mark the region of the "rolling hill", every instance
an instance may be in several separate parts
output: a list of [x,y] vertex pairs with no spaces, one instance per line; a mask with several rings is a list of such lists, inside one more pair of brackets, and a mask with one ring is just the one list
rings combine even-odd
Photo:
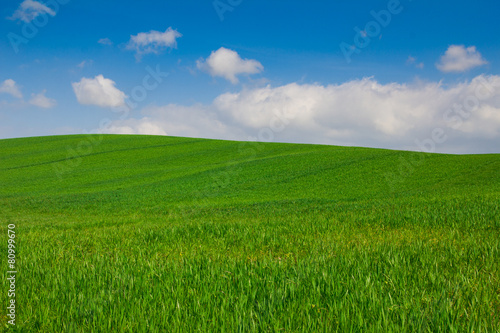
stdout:
[[[30,331],[168,331],[177,332],[200,331],[394,331],[475,331],[494,332],[500,323],[500,155],[449,155],[338,146],[228,141],[174,137],[119,135],[74,135],[0,140],[0,248],[7,254],[7,225],[15,225],[16,235],[18,326]],[[2,309],[7,307],[7,294],[1,292]],[[1,315],[0,322],[3,328],[9,317]],[[7,280],[3,279],[0,288],[8,290]],[[6,255],[2,255],[2,268],[6,271]]]

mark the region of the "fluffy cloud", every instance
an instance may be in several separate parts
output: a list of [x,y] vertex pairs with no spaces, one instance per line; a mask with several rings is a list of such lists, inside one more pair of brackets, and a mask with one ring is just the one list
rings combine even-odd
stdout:
[[103,77],[103,75],[99,75],[94,78],[83,78],[78,82],[72,83],[73,89],[79,103],[85,105],[95,105],[101,107],[119,107],[125,105],[126,94],[115,87],[115,82],[109,79]]
[[262,64],[256,60],[242,59],[237,52],[222,47],[216,51],[213,51],[207,60],[197,60],[197,65],[198,69],[208,72],[212,76],[219,76],[228,80],[234,84],[238,83],[237,75],[242,74],[253,74],[260,73],[263,69]]
[[15,20],[17,19],[29,23],[33,20],[38,16],[44,14],[48,14],[52,16],[56,15],[55,11],[43,4],[37,1],[31,0],[24,0],[19,7],[14,13],[11,18]]
[[[191,106],[183,106],[172,104],[160,107],[152,106],[148,107],[142,111],[146,116],[140,119],[115,120],[104,133],[121,134],[141,134],[185,136],[189,137],[229,139],[241,138],[245,136],[245,132],[233,125],[212,107],[199,104]],[[152,132],[147,130],[152,128]]]
[[43,90],[41,93],[37,94],[32,94],[29,103],[38,107],[45,108],[51,108],[57,105],[57,102],[53,99],[49,98],[45,96],[46,90]]
[[106,133],[119,134],[131,134],[164,135],[168,135],[163,128],[156,124],[152,120],[146,117],[138,121],[132,120],[122,120],[118,121],[107,129]]
[[226,93],[219,96],[209,105],[149,107],[143,110],[144,118],[115,121],[107,131],[111,133],[134,133],[149,134],[147,129],[151,127],[151,134],[163,134],[180,136],[243,140],[315,143],[457,153],[499,152],[500,128],[500,76],[478,76],[472,80],[446,87],[438,83],[417,83],[410,85],[393,83],[381,84],[372,78],[350,81],[342,84],[325,86],[292,83],[284,86],[243,90],[237,93]]
[[21,99],[22,98],[22,94],[20,90],[15,81],[11,79],[6,79],[0,86],[0,93],[5,93],[9,94],[14,97]]
[[436,66],[440,71],[445,72],[463,72],[475,67],[487,64],[487,61],[484,60],[479,52],[477,51],[475,46],[471,46],[466,48],[462,45],[451,45],[440,59],[440,63],[436,64]]
[[126,48],[130,50],[135,50],[137,59],[140,60],[141,56],[145,54],[152,53],[158,54],[163,50],[167,48],[176,48],[177,44],[176,39],[183,35],[170,27],[164,32],[161,32],[153,30],[149,32],[143,32],[136,35],[132,35],[128,43]]

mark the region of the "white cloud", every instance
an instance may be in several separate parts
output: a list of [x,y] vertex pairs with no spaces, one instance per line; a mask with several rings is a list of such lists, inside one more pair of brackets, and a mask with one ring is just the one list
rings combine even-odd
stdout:
[[417,58],[410,56],[409,56],[406,62],[407,65],[413,65],[417,68],[422,69],[424,68],[424,63],[422,62],[417,62]]
[[92,66],[93,62],[93,60],[84,60],[76,66],[81,69],[82,69],[87,66]]
[[21,99],[22,98],[22,94],[18,86],[15,81],[11,79],[6,79],[0,86],[0,93],[5,93],[9,94],[14,97]]
[[436,64],[436,66],[440,71],[445,72],[463,72],[475,67],[487,64],[486,60],[482,58],[481,54],[477,51],[475,46],[471,46],[466,48],[464,45],[451,45],[447,50],[443,56],[441,56],[440,63]]
[[[149,107],[142,110],[144,118],[115,121],[107,132],[115,133],[168,134],[166,135],[223,139],[313,143],[413,150],[434,150],[438,152],[464,153],[499,152],[500,130],[500,76],[479,76],[471,81],[445,87],[439,83],[417,83],[410,85],[393,83],[381,84],[372,78],[350,81],[342,84],[324,86],[292,83],[284,86],[243,90],[238,93],[226,93],[219,96],[209,105],[198,104],[191,106],[170,105],[159,107]],[[432,132],[441,129],[446,139],[435,140]]]
[[176,39],[183,35],[170,27],[164,32],[161,32],[153,30],[149,32],[143,32],[136,35],[131,35],[130,40],[127,45],[126,48],[130,50],[135,50],[137,59],[140,60],[142,55],[152,53],[157,54],[167,48],[177,48],[177,43]]
[[34,20],[38,16],[44,14],[48,14],[52,16],[56,16],[56,12],[52,9],[45,5],[40,2],[32,0],[24,0],[19,7],[10,18],[14,20],[18,19],[27,23],[29,23]]
[[254,74],[259,73],[264,69],[261,63],[255,60],[250,59],[242,59],[237,52],[222,47],[216,51],[213,51],[207,60],[198,60],[197,65],[198,69],[208,72],[212,76],[219,76],[228,80],[234,84],[238,83],[237,75],[242,74]]
[[104,45],[113,45],[113,42],[108,38],[102,38],[98,40],[98,43]]
[[109,79],[103,77],[103,75],[99,75],[94,78],[83,78],[78,82],[72,83],[73,89],[79,103],[85,105],[95,105],[101,107],[117,107],[125,105],[126,94],[115,87],[115,82]]
[[38,107],[45,108],[51,108],[57,105],[57,102],[53,99],[49,98],[45,96],[46,90],[43,90],[41,93],[37,94],[32,94],[29,103]]
[[146,117],[138,121],[132,120],[127,120],[117,121],[118,124],[113,125],[108,128],[107,133],[116,134],[136,134],[159,135],[167,135],[164,129],[163,129],[152,121],[147,117]]
[[[142,134],[165,135],[175,135],[193,137],[199,137],[229,139],[244,135],[244,131],[232,127],[222,119],[219,119],[219,116],[212,107],[199,104],[191,106],[183,106],[171,104],[164,106],[150,106],[143,110],[145,117],[140,119],[132,119],[114,121],[106,133],[116,134]],[[152,129],[151,133],[146,129]]]

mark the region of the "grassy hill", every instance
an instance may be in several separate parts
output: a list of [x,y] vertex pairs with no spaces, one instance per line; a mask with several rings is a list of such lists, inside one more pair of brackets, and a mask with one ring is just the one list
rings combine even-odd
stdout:
[[[180,332],[201,331],[286,331],[385,331],[389,332],[440,331],[494,332],[500,324],[500,155],[447,155],[336,146],[238,142],[172,137],[114,135],[90,136],[79,135],[0,140],[0,228],[1,268],[7,272],[7,225],[15,224],[16,244],[18,327],[30,331],[127,331],[134,332],[165,331]],[[1,308],[6,309],[8,282],[2,278],[0,297]],[[0,323],[3,329],[8,318],[1,312]]]

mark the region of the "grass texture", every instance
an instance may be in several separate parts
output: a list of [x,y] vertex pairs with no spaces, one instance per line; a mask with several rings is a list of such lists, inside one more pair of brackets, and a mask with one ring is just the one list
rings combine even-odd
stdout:
[[16,327],[7,324],[8,281],[3,277],[0,283],[0,330],[26,332],[498,332],[500,320],[500,155],[445,155],[351,147],[227,141],[173,137],[115,135],[77,135],[0,140],[0,266],[5,277],[8,246],[7,225],[16,225]]

